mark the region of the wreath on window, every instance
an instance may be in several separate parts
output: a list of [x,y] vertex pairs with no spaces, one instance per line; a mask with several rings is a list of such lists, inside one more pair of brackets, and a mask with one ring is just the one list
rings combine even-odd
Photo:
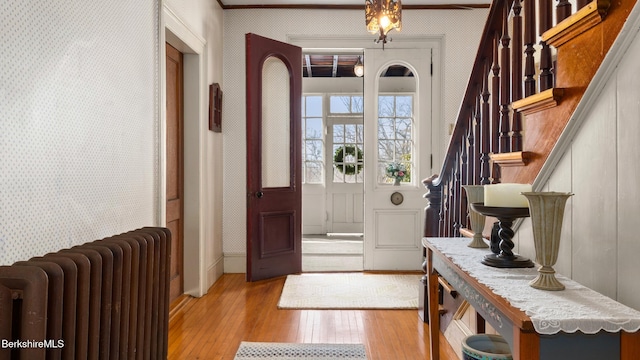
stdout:
[[[342,173],[346,175],[353,175],[357,174],[361,172],[363,168],[363,151],[359,147],[352,145],[346,145],[338,148],[335,152],[333,160],[336,168]],[[345,155],[353,156],[357,158],[357,164],[348,163],[344,164],[344,159]]]

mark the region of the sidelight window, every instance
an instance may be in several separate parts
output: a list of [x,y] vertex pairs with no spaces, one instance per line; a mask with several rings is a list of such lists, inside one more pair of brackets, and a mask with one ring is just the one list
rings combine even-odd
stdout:
[[303,175],[303,183],[312,184],[323,183],[324,175],[324,148],[323,131],[324,127],[323,122],[323,95],[304,95],[302,101],[302,119],[303,167],[302,171]]

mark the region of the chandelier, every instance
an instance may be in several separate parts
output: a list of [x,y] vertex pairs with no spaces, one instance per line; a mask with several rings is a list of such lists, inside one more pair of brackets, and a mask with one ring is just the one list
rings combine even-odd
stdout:
[[379,33],[379,37],[375,43],[382,42],[384,48],[384,45],[387,41],[387,33],[393,29],[400,31],[402,27],[401,18],[401,11],[402,9],[401,0],[365,0],[365,12],[367,29],[371,34]]

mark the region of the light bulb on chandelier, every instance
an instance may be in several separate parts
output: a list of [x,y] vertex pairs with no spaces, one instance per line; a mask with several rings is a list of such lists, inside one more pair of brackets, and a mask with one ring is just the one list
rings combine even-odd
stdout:
[[[402,27],[401,16],[401,11],[402,9],[401,0],[365,0],[365,13],[367,30],[372,34],[379,33],[379,37],[374,41],[377,43],[382,42],[383,46],[387,43],[387,34],[390,30],[395,29],[400,32]],[[388,41],[392,41],[389,37]]]

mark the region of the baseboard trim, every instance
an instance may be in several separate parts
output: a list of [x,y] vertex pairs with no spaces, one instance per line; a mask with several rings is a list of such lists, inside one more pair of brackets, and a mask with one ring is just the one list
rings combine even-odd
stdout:
[[224,273],[246,273],[246,253],[224,253]]
[[187,304],[193,299],[195,299],[193,297],[187,294],[183,294],[176,299],[170,304],[169,313],[169,322],[171,322],[174,317],[184,309]]
[[211,287],[224,273],[224,256],[220,256],[207,270],[207,289]]

